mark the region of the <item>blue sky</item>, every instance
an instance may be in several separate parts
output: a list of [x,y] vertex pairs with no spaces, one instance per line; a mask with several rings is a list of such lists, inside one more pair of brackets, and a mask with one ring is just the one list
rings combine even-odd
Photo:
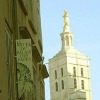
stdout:
[[[60,34],[63,30],[63,24],[64,26],[63,19],[64,10],[67,10],[69,14],[70,29],[74,36],[74,46],[76,49],[89,56],[91,60],[90,59],[91,71],[90,69],[91,77],[92,97],[93,99],[91,100],[100,100],[99,96],[100,94],[99,92],[100,88],[100,65],[99,61],[100,53],[100,15],[100,0],[39,0],[41,1],[40,6],[41,4],[41,24],[42,28],[43,46],[43,55],[45,58],[45,62],[43,63],[48,63],[48,59],[52,58],[55,54],[59,52],[61,48],[61,41]],[[46,100],[50,100],[49,78],[45,79],[45,84]],[[48,69],[48,64],[46,64],[46,65]]]

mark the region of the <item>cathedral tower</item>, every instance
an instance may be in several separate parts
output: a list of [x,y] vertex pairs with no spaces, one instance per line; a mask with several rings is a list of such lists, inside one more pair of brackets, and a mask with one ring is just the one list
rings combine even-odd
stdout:
[[68,15],[68,12],[64,11],[64,17],[63,15],[64,20],[64,24],[63,31],[61,34],[62,47],[60,51],[54,57],[49,60],[49,64],[50,80],[50,88],[51,100],[92,100],[91,97],[90,79],[90,69],[89,58],[90,57],[86,56],[75,49],[73,43],[73,34],[70,30]]

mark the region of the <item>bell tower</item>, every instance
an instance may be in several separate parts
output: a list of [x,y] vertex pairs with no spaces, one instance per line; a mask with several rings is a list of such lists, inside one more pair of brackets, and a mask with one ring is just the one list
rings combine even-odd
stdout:
[[63,31],[61,34],[62,46],[62,50],[66,50],[72,48],[73,46],[73,35],[71,31],[70,32],[69,20],[68,16],[68,12],[64,11],[64,15],[63,16],[64,20],[64,24]]
[[51,100],[92,100],[91,93],[90,76],[90,62],[89,64],[90,58],[82,53],[76,49],[74,48],[73,43],[73,34],[70,30],[68,14],[68,12],[64,11],[64,16],[63,14],[64,21],[63,32],[59,35],[61,35],[62,45],[62,47],[60,51],[50,59],[49,60],[49,65],[50,85],[50,90]]

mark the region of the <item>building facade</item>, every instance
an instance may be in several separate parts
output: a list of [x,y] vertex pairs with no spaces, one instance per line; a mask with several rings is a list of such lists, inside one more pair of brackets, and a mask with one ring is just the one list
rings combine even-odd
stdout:
[[90,75],[90,69],[89,58],[90,57],[86,56],[75,49],[73,45],[73,34],[70,30],[69,23],[68,14],[65,10],[64,15],[64,22],[63,33],[62,31],[61,36],[62,46],[61,51],[54,56],[54,57],[49,60],[49,64],[50,82],[50,88],[51,100],[92,100],[91,95]]
[[[42,40],[41,24],[40,11],[40,0],[0,0],[0,46],[0,56],[1,54],[0,61],[0,100],[45,100],[45,92],[44,85],[45,87],[44,80],[44,79],[48,77],[48,73],[46,69],[46,67],[43,62],[43,58],[44,60],[42,53],[43,53]],[[26,59],[31,61],[29,64],[29,68],[23,64],[22,63],[24,58],[24,60],[25,61]],[[31,54],[31,58],[30,59],[26,58],[28,57],[28,51],[24,51],[29,49],[30,48],[29,54],[30,53]],[[21,60],[22,62],[18,63],[18,58],[19,56],[21,57],[22,56]],[[23,49],[24,50],[19,52],[17,48]],[[25,47],[26,46],[29,48],[25,49]],[[20,48],[21,45],[24,48]],[[20,55],[18,55],[18,51],[19,53]],[[16,44],[20,43],[19,44],[19,45]],[[30,65],[31,62],[31,67]],[[26,45],[25,43],[26,41]]]

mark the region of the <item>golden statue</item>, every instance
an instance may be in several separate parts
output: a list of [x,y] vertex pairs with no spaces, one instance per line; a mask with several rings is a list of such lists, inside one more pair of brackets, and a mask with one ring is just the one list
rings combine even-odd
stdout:
[[64,17],[64,23],[67,23],[67,19],[66,18],[68,17],[68,13],[64,10],[64,14],[63,19]]
[[69,29],[69,22],[68,18],[68,14],[64,9],[64,17],[63,15],[64,20],[64,24],[63,31],[68,31]]

